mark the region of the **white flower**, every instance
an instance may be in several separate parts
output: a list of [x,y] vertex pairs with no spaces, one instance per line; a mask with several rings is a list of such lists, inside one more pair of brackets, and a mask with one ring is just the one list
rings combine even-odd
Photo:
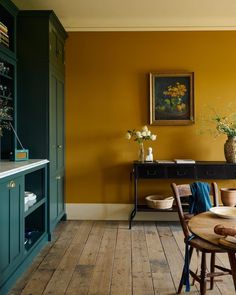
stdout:
[[138,131],[137,130],[136,135],[138,138],[142,138],[142,135],[140,131]]
[[153,134],[154,135],[150,135],[152,136],[150,137],[152,141],[155,141],[157,136]]
[[143,143],[145,141],[152,140],[152,141],[156,140],[157,136],[150,131],[146,125],[142,127],[141,131],[136,131],[135,129],[127,130],[126,137],[128,140],[132,138],[133,138],[133,140],[140,144],[141,143]]
[[131,139],[131,135],[128,131],[125,136],[126,139],[130,140]]
[[142,133],[141,133],[143,137],[146,137],[147,135],[147,131],[142,131]]
[[146,132],[148,131],[148,127],[146,125],[142,127],[142,129],[145,133]]

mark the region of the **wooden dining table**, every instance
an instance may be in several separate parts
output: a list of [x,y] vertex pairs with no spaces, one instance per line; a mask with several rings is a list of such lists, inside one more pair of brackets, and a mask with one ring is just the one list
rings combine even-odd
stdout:
[[191,218],[188,224],[189,230],[196,236],[214,245],[216,245],[223,249],[227,250],[230,266],[231,266],[232,276],[234,285],[236,291],[236,243],[229,242],[222,236],[214,233],[214,228],[217,224],[221,224],[227,227],[236,227],[236,219],[230,219],[218,217],[218,216],[209,211],[207,212],[201,213]]

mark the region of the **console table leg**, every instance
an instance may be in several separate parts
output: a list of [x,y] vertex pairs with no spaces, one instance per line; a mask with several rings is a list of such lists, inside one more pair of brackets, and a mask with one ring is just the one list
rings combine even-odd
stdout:
[[137,211],[136,210],[136,206],[132,211],[130,215],[129,224],[129,229],[131,229],[132,221],[135,216]]

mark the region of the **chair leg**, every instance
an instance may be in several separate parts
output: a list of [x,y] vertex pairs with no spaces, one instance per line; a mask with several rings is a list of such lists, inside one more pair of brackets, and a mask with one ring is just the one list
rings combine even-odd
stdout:
[[205,295],[206,293],[206,281],[207,283],[206,278],[206,253],[204,252],[202,252],[201,266],[201,270],[200,287],[200,293],[201,295]]
[[184,281],[184,267],[183,265],[183,269],[182,273],[181,278],[178,289],[177,294],[180,294],[181,293]]
[[[199,259],[199,249],[196,249],[197,259],[197,267],[195,272],[196,276],[198,273]],[[195,283],[195,278],[193,277],[192,285],[196,284]]]
[[[178,289],[177,294],[180,294],[181,293],[184,282],[185,270],[185,266],[184,264],[182,273],[181,278]],[[189,253],[189,266],[191,261],[193,251],[193,247],[190,246]]]
[[[212,253],[211,255],[210,268],[210,272],[213,273],[215,269],[215,253]],[[210,280],[210,290],[212,290],[214,286],[214,277],[211,277]]]

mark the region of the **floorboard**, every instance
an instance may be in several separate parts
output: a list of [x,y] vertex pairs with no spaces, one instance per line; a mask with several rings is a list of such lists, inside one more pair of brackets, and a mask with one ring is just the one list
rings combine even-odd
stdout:
[[[31,265],[13,287],[8,295],[47,295],[51,294],[60,295],[175,295],[178,287],[184,260],[184,249],[183,234],[179,224],[171,222],[134,222],[131,230],[128,229],[128,222],[120,221],[64,221],[59,224],[54,233],[52,242],[48,243],[34,260]],[[208,295],[231,295],[235,294],[231,277],[226,276],[221,278],[221,282],[217,282],[213,291],[207,290]],[[228,259],[226,254],[219,254],[216,261],[221,265],[228,267]],[[190,294],[199,294],[199,286],[197,282],[191,289]],[[197,255],[193,255],[192,263],[193,267],[197,267],[198,263]]]

